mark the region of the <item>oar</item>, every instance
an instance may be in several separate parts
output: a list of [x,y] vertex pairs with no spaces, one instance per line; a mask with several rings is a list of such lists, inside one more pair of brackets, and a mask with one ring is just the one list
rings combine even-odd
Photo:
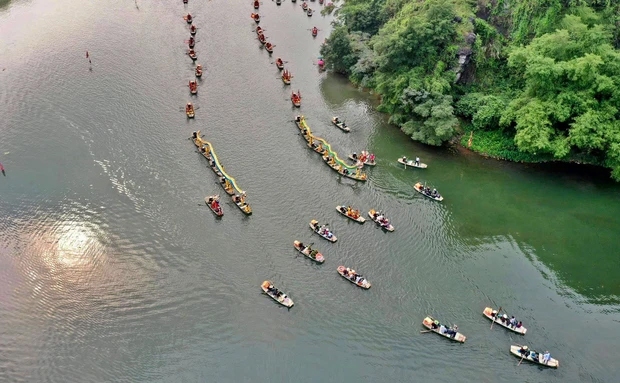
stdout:
[[493,318],[491,327],[490,328],[491,330],[495,322],[495,319],[497,319],[497,317],[501,311],[502,307],[500,306],[496,315],[495,318]]
[[521,366],[520,365],[525,357],[525,354],[523,354],[520,361],[517,366]]
[[420,333],[428,333],[433,331],[431,330],[424,330],[420,331]]

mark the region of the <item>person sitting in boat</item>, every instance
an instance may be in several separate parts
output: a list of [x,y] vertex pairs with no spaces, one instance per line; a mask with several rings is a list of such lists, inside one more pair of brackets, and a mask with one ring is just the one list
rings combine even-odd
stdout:
[[455,324],[452,328],[448,328],[445,333],[453,338],[455,338],[455,337],[457,333],[458,328]]
[[352,158],[357,160],[358,156],[357,158],[357,153],[355,152],[352,154]]
[[370,163],[374,163],[375,161],[375,156],[372,152],[369,157],[369,161]]
[[441,334],[445,334],[447,330],[447,328],[442,324],[441,323],[439,327],[439,331]]
[[431,194],[433,197],[437,197],[438,195],[438,193],[436,189],[433,189],[431,193]]
[[401,159],[402,162],[407,163],[407,157],[405,156],[404,155]]
[[419,166],[420,164],[420,158],[418,157],[416,157],[414,164],[414,165]]
[[318,254],[318,250],[311,250],[310,255],[309,253],[310,257],[315,258],[316,258],[317,254]]
[[522,323],[520,320],[516,325],[515,327],[517,328],[521,328],[522,327]]
[[432,324],[431,322],[431,327],[432,329],[436,329],[440,327],[440,325],[438,321],[436,319]]
[[[507,314],[503,314],[503,316],[501,318],[502,323],[506,325],[510,324],[509,323],[509,320]],[[436,192],[435,189],[434,192]]]
[[514,327],[512,328],[516,327],[517,321],[515,317],[513,315],[509,321],[510,326]]
[[349,175],[349,170],[345,168],[343,170],[343,174],[345,175]]
[[521,348],[517,351],[522,355],[528,356],[529,352],[528,346],[521,346]]

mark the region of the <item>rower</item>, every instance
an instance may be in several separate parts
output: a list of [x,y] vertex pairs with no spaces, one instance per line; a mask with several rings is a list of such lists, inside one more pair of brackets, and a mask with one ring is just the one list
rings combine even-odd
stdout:
[[526,345],[522,346],[521,347],[518,351],[521,355],[523,355],[527,356],[528,352],[529,354],[528,346],[524,346]]
[[353,159],[357,159],[357,154],[355,151],[352,155]]
[[418,157],[416,157],[414,164],[414,165],[419,166],[420,164],[420,158]]
[[407,158],[408,157],[404,156],[401,158],[402,162],[407,163]]
[[543,358],[542,363],[547,364],[548,364],[551,358],[549,351],[548,350],[543,354]]
[[491,314],[492,317],[495,318],[496,318],[496,317],[498,313],[498,312],[497,310],[493,310]]

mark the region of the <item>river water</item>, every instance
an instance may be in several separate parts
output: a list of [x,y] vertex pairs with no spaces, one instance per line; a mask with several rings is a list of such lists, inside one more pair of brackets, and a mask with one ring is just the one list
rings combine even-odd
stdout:
[[[177,1],[123,1],[87,2],[31,0],[0,4],[0,159],[8,175],[0,178],[0,382],[386,382],[425,381],[438,382],[612,382],[618,380],[620,275],[617,247],[620,224],[620,187],[588,170],[577,173],[553,167],[522,166],[415,144],[373,110],[377,100],[338,77],[319,72],[314,64],[322,41],[328,35],[331,18],[305,16],[298,4],[264,1],[260,8],[267,37],[277,46],[271,59],[255,40],[251,1],[190,0],[188,7]],[[272,60],[281,55],[294,75],[292,89],[302,91],[302,112],[315,133],[328,141],[341,156],[367,148],[377,154],[378,166],[369,170],[366,184],[340,178],[306,147],[292,120],[296,113]],[[218,221],[202,202],[206,195],[224,192],[187,137],[198,128],[213,145],[226,170],[246,192],[255,214],[247,218],[226,198],[224,217]],[[191,99],[186,84],[192,76],[192,61],[184,54],[188,28],[182,17],[189,10],[196,16],[198,61],[206,67],[195,102],[197,118],[188,122],[181,108]],[[334,207],[341,204],[385,210],[397,231],[384,233],[368,221],[362,226],[339,216]],[[511,342],[548,350],[561,362],[559,371],[522,364],[507,351]],[[529,334],[520,338],[490,324],[480,313],[487,306],[502,306],[525,323]],[[425,314],[458,325],[468,342],[456,345],[433,334],[420,334]],[[259,284],[269,278],[296,301],[288,311],[261,294]],[[374,286],[366,292],[341,279],[334,270],[342,263],[366,275]],[[297,256],[291,245],[294,239],[313,243],[327,258],[321,266]],[[340,241],[333,245],[312,234],[307,224],[312,218],[329,223]],[[411,188],[416,181],[428,182],[445,195],[441,204],[423,198]],[[424,171],[401,168],[393,161],[400,155],[419,156],[430,166]],[[354,130],[347,135],[329,124],[332,115],[343,117]],[[308,31],[314,24],[321,29],[315,40]],[[93,70],[84,56],[89,50]]]

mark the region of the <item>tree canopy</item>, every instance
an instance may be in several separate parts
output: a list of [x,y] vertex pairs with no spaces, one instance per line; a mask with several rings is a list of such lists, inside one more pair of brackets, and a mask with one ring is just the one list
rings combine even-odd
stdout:
[[591,162],[611,168],[613,178],[620,179],[620,0],[424,0],[346,0],[336,11],[335,28],[320,51],[331,69],[347,76],[354,82],[373,89],[382,96],[381,110],[391,115],[390,120],[413,139],[431,145],[440,145],[466,130],[474,137],[472,149],[508,159],[536,161],[549,160]]

